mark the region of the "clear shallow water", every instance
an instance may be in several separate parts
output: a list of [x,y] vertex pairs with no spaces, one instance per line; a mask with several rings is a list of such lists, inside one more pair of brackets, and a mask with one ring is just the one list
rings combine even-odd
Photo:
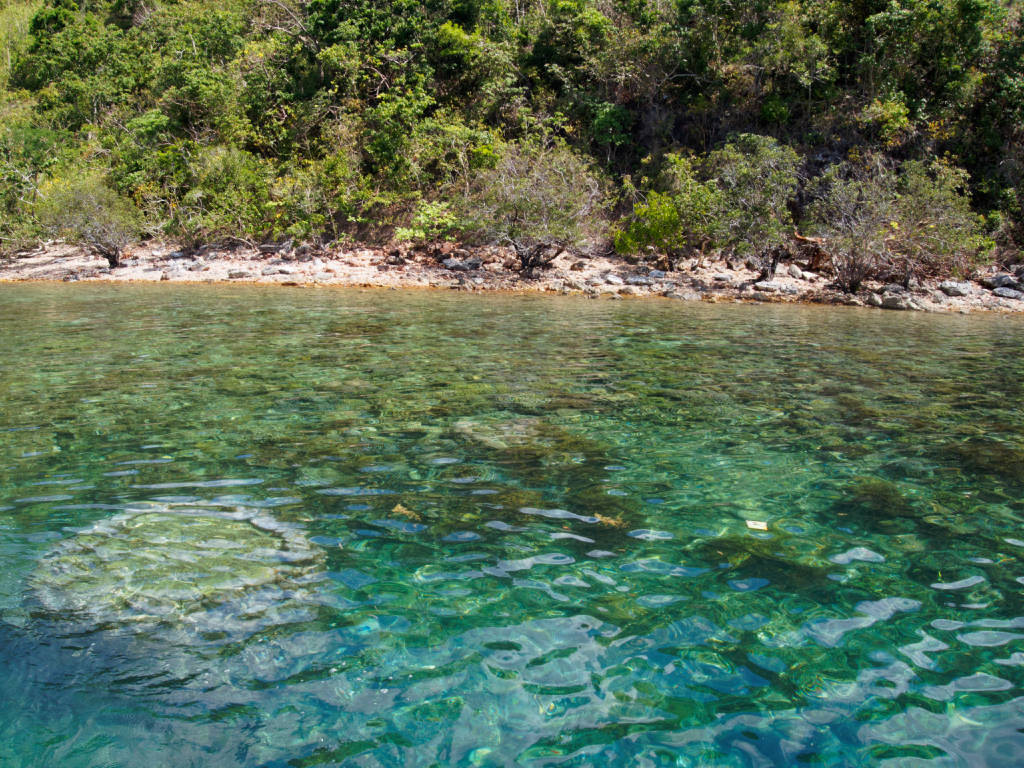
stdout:
[[1024,498],[1024,322],[1007,317],[944,317],[812,308],[723,306],[409,293],[199,288],[0,286],[0,557],[0,766],[113,766],[744,765],[1011,765],[1024,763]]

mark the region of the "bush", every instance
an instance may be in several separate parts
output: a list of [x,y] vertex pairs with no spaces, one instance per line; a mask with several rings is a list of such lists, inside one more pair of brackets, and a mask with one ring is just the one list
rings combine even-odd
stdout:
[[723,216],[727,208],[722,194],[715,180],[701,181],[698,177],[698,163],[690,157],[668,154],[659,184],[667,191],[661,192],[654,190],[648,193],[645,201],[635,206],[632,219],[626,228],[617,233],[615,240],[616,249],[624,253],[634,253],[645,247],[652,247],[666,255],[671,269],[675,269],[680,259],[692,252],[698,252],[702,259],[707,248],[721,246],[725,232]]
[[35,215],[43,232],[84,246],[107,259],[111,267],[117,266],[124,248],[136,240],[141,232],[141,217],[132,202],[119,195],[105,184],[98,174],[87,174],[72,180],[53,180],[41,187],[34,207]]
[[965,274],[976,260],[992,247],[982,233],[982,219],[972,211],[965,193],[966,173],[941,161],[926,165],[918,161],[904,163],[900,174],[878,162],[837,163],[817,181],[812,191],[817,200],[808,208],[808,225],[824,238],[838,284],[846,291],[856,292],[864,280],[873,276],[909,284],[912,278],[932,275]]
[[166,152],[168,182],[179,186],[172,192],[179,202],[171,204],[171,216],[165,227],[170,234],[180,237],[190,247],[207,242],[230,239],[260,239],[274,230],[273,208],[270,204],[272,171],[268,163],[243,150],[227,147],[201,147],[191,142],[184,142]]
[[843,290],[853,293],[859,289],[863,281],[874,275],[885,260],[886,239],[891,233],[895,199],[895,176],[878,168],[870,170],[844,163],[833,166],[813,184],[812,193],[816,199],[808,210],[808,224],[811,230],[822,237],[837,283]]
[[487,242],[512,246],[519,260],[520,271],[530,277],[537,269],[548,265],[560,254],[599,234],[604,228],[604,213],[607,201],[604,184],[588,163],[563,144],[552,142],[529,142],[508,145],[492,167],[476,172],[453,202],[460,228],[469,236]]
[[754,259],[765,278],[773,273],[780,247],[789,236],[793,224],[788,203],[796,195],[798,158],[793,150],[767,137],[744,134],[700,160],[669,154],[658,184],[664,191],[653,190],[635,208],[629,225],[616,236],[616,248],[630,253],[648,245],[665,252],[673,269],[686,252],[698,252],[702,259],[707,249],[724,250]]
[[722,194],[722,220],[725,230],[724,244],[735,253],[753,259],[763,278],[773,277],[779,256],[794,229],[789,206],[797,192],[799,159],[794,150],[769,137],[745,134],[737,137],[721,149],[711,153],[708,158],[708,171],[717,181]]
[[443,201],[423,201],[418,206],[410,221],[410,226],[397,228],[395,232],[395,239],[400,242],[424,243],[445,237],[455,228],[457,221],[450,204]]
[[983,219],[972,210],[967,191],[968,173],[942,160],[936,160],[928,165],[918,160],[903,164],[897,184],[896,217],[898,228],[891,240],[891,254],[888,266],[889,276],[907,284],[912,277],[956,275],[965,276],[992,249],[993,243],[983,233]]

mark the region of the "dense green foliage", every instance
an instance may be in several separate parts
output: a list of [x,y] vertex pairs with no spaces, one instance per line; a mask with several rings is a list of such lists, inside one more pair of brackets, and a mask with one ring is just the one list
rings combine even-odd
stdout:
[[616,238],[616,246],[622,251],[636,251],[641,246],[652,246],[667,253],[673,266],[680,257],[695,249],[703,256],[708,248],[753,257],[765,276],[770,272],[773,254],[786,242],[793,228],[793,220],[787,203],[796,196],[799,159],[794,150],[768,137],[743,134],[708,154],[700,163],[675,155],[667,155],[661,185],[665,191],[650,190],[646,201],[635,207],[632,221]]
[[[416,238],[453,235],[511,242],[508,232],[462,214],[503,204],[480,196],[489,181],[508,182],[511,168],[538,192],[549,212],[514,239],[567,246],[611,235],[621,251],[660,250],[672,258],[726,251],[766,266],[795,230],[819,230],[840,254],[851,232],[829,234],[827,216],[842,196],[883,197],[872,216],[897,205],[900,226],[928,230],[930,210],[937,206],[958,212],[956,223],[878,253],[878,264],[904,273],[961,267],[993,241],[1004,259],[1019,253],[1024,237],[1024,24],[1017,0],[861,0],[857,2],[673,0],[226,0],[0,0],[0,236],[6,246],[73,227],[54,225],[50,193],[70,194],[81,213],[106,208],[107,229],[169,235],[188,243],[292,237],[311,240]],[[522,165],[543,149],[609,197],[582,203],[546,186],[562,177]]]

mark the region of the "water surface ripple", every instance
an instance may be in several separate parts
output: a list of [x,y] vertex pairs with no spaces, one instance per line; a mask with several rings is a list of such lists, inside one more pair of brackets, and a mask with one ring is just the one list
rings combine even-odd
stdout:
[[0,766],[124,767],[501,766],[1024,765],[1024,409],[1024,321],[1002,317],[951,317],[845,310],[388,292],[186,287],[0,286],[0,557]]

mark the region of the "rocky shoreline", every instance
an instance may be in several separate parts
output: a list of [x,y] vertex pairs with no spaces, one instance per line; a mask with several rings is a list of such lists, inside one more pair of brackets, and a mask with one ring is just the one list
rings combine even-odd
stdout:
[[609,256],[562,256],[532,279],[517,274],[512,252],[501,248],[464,249],[448,242],[421,248],[340,248],[314,249],[308,246],[275,245],[227,248],[206,247],[190,252],[167,243],[146,242],[127,250],[116,268],[81,247],[53,242],[0,261],[0,282],[47,281],[217,283],[249,283],[294,286],[345,286],[387,288],[438,288],[477,292],[539,292],[586,295],[597,298],[656,297],[681,300],[834,304],[885,309],[968,313],[973,311],[1024,312],[1024,267],[1014,273],[990,271],[976,275],[974,280],[924,282],[910,287],[868,283],[854,296],[836,289],[827,277],[810,271],[800,262],[781,264],[772,280],[758,281],[756,271],[726,262],[688,263],[679,271],[668,272]]

